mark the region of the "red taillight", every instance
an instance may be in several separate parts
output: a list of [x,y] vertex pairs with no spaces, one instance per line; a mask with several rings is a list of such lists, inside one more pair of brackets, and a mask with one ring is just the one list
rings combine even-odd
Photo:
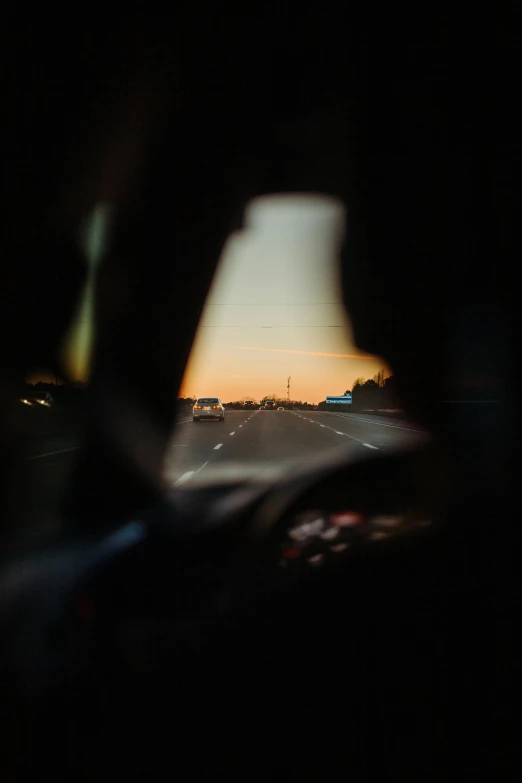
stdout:
[[198,405],[194,405],[194,409],[201,409],[202,406]]
[[215,405],[214,404],[213,409],[220,409],[220,406],[219,405]]
[[298,549],[288,549],[283,552],[283,557],[286,559],[295,559],[299,557],[301,553]]

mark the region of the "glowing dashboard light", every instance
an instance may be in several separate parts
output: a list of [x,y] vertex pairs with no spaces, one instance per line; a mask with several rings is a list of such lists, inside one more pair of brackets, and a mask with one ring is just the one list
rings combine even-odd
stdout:
[[317,567],[323,564],[325,559],[323,554],[318,554],[308,558],[308,563],[313,566]]
[[349,527],[356,526],[363,523],[364,519],[363,515],[357,512],[342,512],[344,513],[335,514],[331,516],[331,520],[333,524],[342,527]]
[[370,540],[375,541],[384,540],[389,538],[390,534],[389,533],[381,532],[374,532],[369,535]]
[[335,539],[339,535],[340,531],[338,527],[332,527],[320,533],[320,538],[327,541]]
[[348,543],[341,543],[339,544],[333,545],[330,547],[330,551],[334,553],[340,553],[348,549],[349,545]]
[[303,523],[289,531],[289,536],[294,540],[299,541],[303,541],[307,538],[310,538],[320,534],[324,526],[324,520],[322,517],[307,523]]
[[378,527],[391,528],[399,526],[403,521],[403,517],[399,515],[391,516],[377,516],[372,519],[372,523]]

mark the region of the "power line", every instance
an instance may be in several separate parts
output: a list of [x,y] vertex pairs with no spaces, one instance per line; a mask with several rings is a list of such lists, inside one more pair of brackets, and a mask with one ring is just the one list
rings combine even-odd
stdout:
[[[266,303],[241,302],[239,303],[209,303],[205,304],[205,308],[212,307],[239,306],[258,307],[256,306],[269,307],[282,306],[286,307],[293,306],[316,306],[331,305],[344,306],[344,302],[292,302],[282,303],[278,302]],[[95,303],[93,299],[83,300],[79,303],[83,305],[88,304],[90,305]]]
[[[330,301],[326,302],[270,302],[266,303],[250,302],[216,303],[206,303],[204,308],[215,307],[297,307],[326,306],[345,306],[342,301]],[[95,300],[91,299],[80,299],[78,305],[80,306],[91,305],[95,305]]]
[[330,305],[343,305],[343,302],[308,302],[300,303],[302,302],[280,303],[258,303],[245,302],[241,303],[207,303],[204,307],[225,306],[274,306],[307,306]]
[[[201,329],[222,329],[226,328],[233,329],[269,329],[292,328],[347,328],[347,324],[335,325],[303,325],[295,324],[293,325],[259,326],[239,325],[201,325],[196,328]],[[80,321],[74,321],[74,325],[94,324],[93,322],[88,320],[84,320]]]
[[198,326],[198,329],[281,329],[294,328],[298,329],[309,328],[340,328],[344,329],[347,328],[347,324],[337,325],[303,325],[295,324],[293,325],[263,326],[236,325],[228,326],[230,325]]
[[[300,329],[309,328],[347,328],[347,324],[335,324],[331,325],[325,324],[311,324],[306,325],[302,324],[272,325],[244,325],[198,325],[197,329],[279,329],[296,328]],[[93,320],[74,320],[74,324],[75,326],[87,324],[93,324]]]

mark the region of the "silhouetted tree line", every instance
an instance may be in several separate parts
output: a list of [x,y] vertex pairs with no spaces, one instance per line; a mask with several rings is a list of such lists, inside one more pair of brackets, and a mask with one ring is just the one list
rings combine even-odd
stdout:
[[[277,406],[291,409],[295,407],[301,409],[308,409],[310,410],[317,409],[317,405],[300,400],[291,400],[289,401],[285,398],[281,398],[274,394],[262,398],[259,402],[254,398],[242,398],[239,400],[224,402],[226,408],[234,410],[239,410],[243,409],[245,399],[253,399],[256,407],[263,405],[267,399],[275,399]],[[181,397],[177,399],[178,411],[181,413],[194,404],[196,398],[190,397]]]
[[[396,382],[393,375],[387,374],[385,370],[381,370],[369,380],[362,377],[356,379],[351,390],[346,390],[344,394],[352,393],[352,403],[349,409],[353,411],[374,410],[388,410],[401,408],[397,393]],[[318,406],[320,410],[327,410],[328,408],[326,401],[321,401]]]
[[354,383],[352,390],[352,406],[353,410],[366,410],[395,409],[400,407],[396,391],[396,383],[393,375],[387,375],[382,369],[371,379],[358,378]]
[[[246,399],[253,399],[256,406],[258,407],[264,404],[267,399],[275,399],[277,406],[291,409],[295,407],[302,409],[317,409],[317,405],[299,400],[292,400],[288,401],[286,398],[281,398],[274,394],[262,398],[259,402],[254,398],[242,398],[238,400],[224,402],[225,407],[234,410],[241,410]],[[191,407],[195,403],[195,398],[191,397],[181,397],[177,399],[179,412],[185,411],[187,407]]]

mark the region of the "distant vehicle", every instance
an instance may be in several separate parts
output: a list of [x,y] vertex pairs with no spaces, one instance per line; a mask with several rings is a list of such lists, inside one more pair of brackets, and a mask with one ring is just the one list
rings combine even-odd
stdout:
[[45,407],[50,407],[54,404],[54,400],[52,396],[49,392],[45,391],[36,391],[25,397],[20,399],[24,404],[31,405],[41,405]]
[[285,410],[284,407],[278,407],[277,411],[278,410],[279,411],[283,411]]
[[197,399],[193,407],[193,422],[198,422],[202,419],[217,419],[223,422],[225,419],[225,409],[220,399],[216,397],[203,397]]
[[243,405],[244,408],[247,409],[253,409],[255,408],[255,404],[253,400],[246,400]]
[[276,403],[274,399],[265,400],[264,408],[267,410],[271,410],[269,409],[275,410],[276,408]]

